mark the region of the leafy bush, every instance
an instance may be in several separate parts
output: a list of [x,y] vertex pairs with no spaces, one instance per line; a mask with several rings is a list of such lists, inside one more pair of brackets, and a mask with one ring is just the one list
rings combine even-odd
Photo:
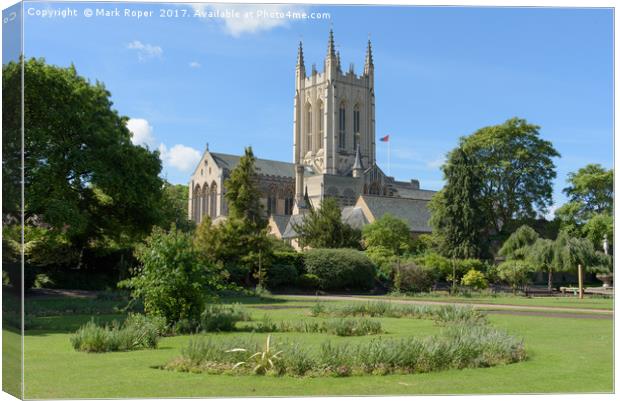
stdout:
[[299,278],[297,282],[298,286],[304,289],[314,290],[318,288],[320,284],[320,280],[318,276],[314,274],[302,274]]
[[489,265],[485,262],[478,259],[448,259],[436,253],[426,253],[426,254],[416,257],[412,260],[417,264],[423,266],[432,270],[435,275],[435,279],[439,281],[452,281],[453,274],[456,273],[457,282],[469,271],[473,269],[484,273],[489,269]]
[[393,279],[394,271],[394,267],[397,261],[397,256],[394,255],[393,251],[385,247],[379,246],[375,246],[366,249],[365,252],[367,256],[378,268],[379,278],[385,281],[391,282]]
[[173,226],[170,231],[166,232],[159,228],[155,228],[144,244],[139,245],[136,250],[136,256],[141,264],[132,278],[119,283],[120,287],[130,288],[132,297],[143,301],[146,314],[154,316],[163,316],[171,325],[181,320],[198,321],[209,294],[218,286],[218,276],[212,266],[201,263],[199,255],[194,246],[191,235],[180,231]]
[[427,292],[431,290],[435,281],[435,277],[433,269],[418,265],[412,262],[408,262],[401,265],[398,272],[399,276],[400,286],[397,290],[405,292]]
[[269,288],[276,288],[286,286],[292,286],[296,284],[298,277],[298,271],[296,267],[292,265],[286,264],[273,264],[268,268],[267,273],[267,284]]
[[123,324],[119,325],[115,320],[111,325],[99,326],[92,320],[78,329],[72,336],[70,340],[74,349],[78,351],[87,352],[101,352],[126,351],[144,348],[156,348],[158,343],[159,337],[163,335],[166,327],[166,323],[164,319],[160,317],[150,318],[146,316],[137,314],[130,314]]
[[508,283],[512,288],[514,293],[519,288],[524,286],[529,282],[530,278],[529,276],[533,269],[529,263],[519,260],[507,260],[498,265],[496,268],[498,278]]
[[440,255],[436,253],[430,252],[417,257],[413,258],[413,262],[418,265],[426,268],[432,271],[435,276],[437,280],[446,280],[447,275],[452,274],[452,269],[453,269],[451,260]]
[[484,289],[488,287],[488,283],[483,273],[473,269],[471,269],[464,275],[460,283],[476,290],[480,290]]
[[344,289],[354,289],[365,290],[371,288],[376,274],[376,269],[374,265],[363,252],[344,248],[342,249],[314,249],[307,251],[304,255],[305,266],[309,274],[315,274],[319,279],[320,288],[325,290]]

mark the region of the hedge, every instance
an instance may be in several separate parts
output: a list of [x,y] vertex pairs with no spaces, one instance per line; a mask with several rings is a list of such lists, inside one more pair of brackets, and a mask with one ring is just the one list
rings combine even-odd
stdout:
[[363,252],[346,248],[344,249],[312,249],[304,253],[304,261],[307,273],[312,274],[317,276],[319,280],[319,288],[323,290],[349,289],[364,290],[372,288],[377,271],[376,267]]

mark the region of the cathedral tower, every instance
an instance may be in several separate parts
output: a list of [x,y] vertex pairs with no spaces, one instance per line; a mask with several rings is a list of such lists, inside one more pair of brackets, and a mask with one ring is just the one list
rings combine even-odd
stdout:
[[[371,44],[368,40],[364,69],[362,75],[356,75],[353,64],[343,73],[339,53],[336,49],[333,33],[330,29],[326,56],[321,73],[313,66],[310,76],[306,76],[302,46],[300,42],[297,59],[294,110],[294,163],[299,166],[306,166],[312,173],[345,176],[352,176],[358,148],[360,161],[363,166],[370,167],[375,164],[375,123],[374,68]],[[304,187],[298,185],[296,197],[300,197]],[[298,169],[297,178],[303,179],[304,169]],[[356,170],[355,175],[361,174]]]

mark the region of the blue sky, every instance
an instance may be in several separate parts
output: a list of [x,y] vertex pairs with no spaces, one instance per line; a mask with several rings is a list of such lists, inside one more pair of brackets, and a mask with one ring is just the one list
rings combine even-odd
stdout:
[[[562,193],[568,173],[592,162],[613,167],[613,11],[609,9],[328,6],[248,6],[220,5],[218,9],[284,11],[328,12],[331,18],[319,20],[194,18],[192,6],[179,4],[75,3],[25,3],[25,56],[44,57],[49,63],[66,66],[73,62],[80,74],[105,83],[120,114],[130,117],[137,138],[155,148],[163,146],[164,176],[173,183],[187,183],[197,155],[201,154],[207,142],[213,151],[241,154],[245,145],[252,145],[258,157],[290,161],[292,157],[292,124],[295,64],[298,40],[303,39],[307,70],[315,62],[320,71],[326,51],[328,29],[332,23],[344,67],[353,62],[359,74],[363,66],[365,46],[369,33],[374,46],[377,136],[391,135],[391,173],[398,179],[418,178],[423,188],[438,189],[442,186],[440,166],[445,154],[456,145],[459,137],[516,116],[541,126],[541,137],[551,141],[563,157],[556,159],[557,173],[554,196],[557,205],[566,201]],[[150,18],[84,16],[85,8],[154,11]],[[77,9],[78,17],[43,17],[29,14],[27,9],[59,11],[67,7]],[[188,10],[188,17],[160,18],[160,9]],[[377,143],[378,163],[387,170],[387,149],[384,143]],[[202,4],[201,11],[216,10]]]

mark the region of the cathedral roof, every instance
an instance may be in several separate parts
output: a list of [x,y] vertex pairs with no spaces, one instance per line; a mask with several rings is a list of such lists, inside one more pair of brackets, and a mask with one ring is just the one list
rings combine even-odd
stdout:
[[362,229],[362,227],[369,223],[363,212],[362,208],[354,206],[347,206],[342,209],[341,216],[342,221],[350,226],[355,229]]
[[[255,166],[258,174],[263,175],[285,177],[294,179],[295,175],[294,164],[286,162],[271,160],[256,158],[255,161]],[[210,152],[211,155],[219,167],[223,169],[232,170],[239,164],[240,156],[220,153]]]
[[292,216],[288,215],[271,215],[269,220],[272,220],[276,227],[278,231],[278,235],[282,236],[284,234],[289,222]]
[[406,221],[411,231],[421,233],[428,233],[432,232],[429,222],[431,216],[428,207],[428,200],[393,197],[362,195],[359,199],[357,205],[363,202],[374,219],[378,219],[387,213]]
[[436,191],[429,190],[415,189],[408,186],[394,184],[393,187],[397,190],[398,196],[403,198],[423,200],[430,200],[435,193],[436,195]]

